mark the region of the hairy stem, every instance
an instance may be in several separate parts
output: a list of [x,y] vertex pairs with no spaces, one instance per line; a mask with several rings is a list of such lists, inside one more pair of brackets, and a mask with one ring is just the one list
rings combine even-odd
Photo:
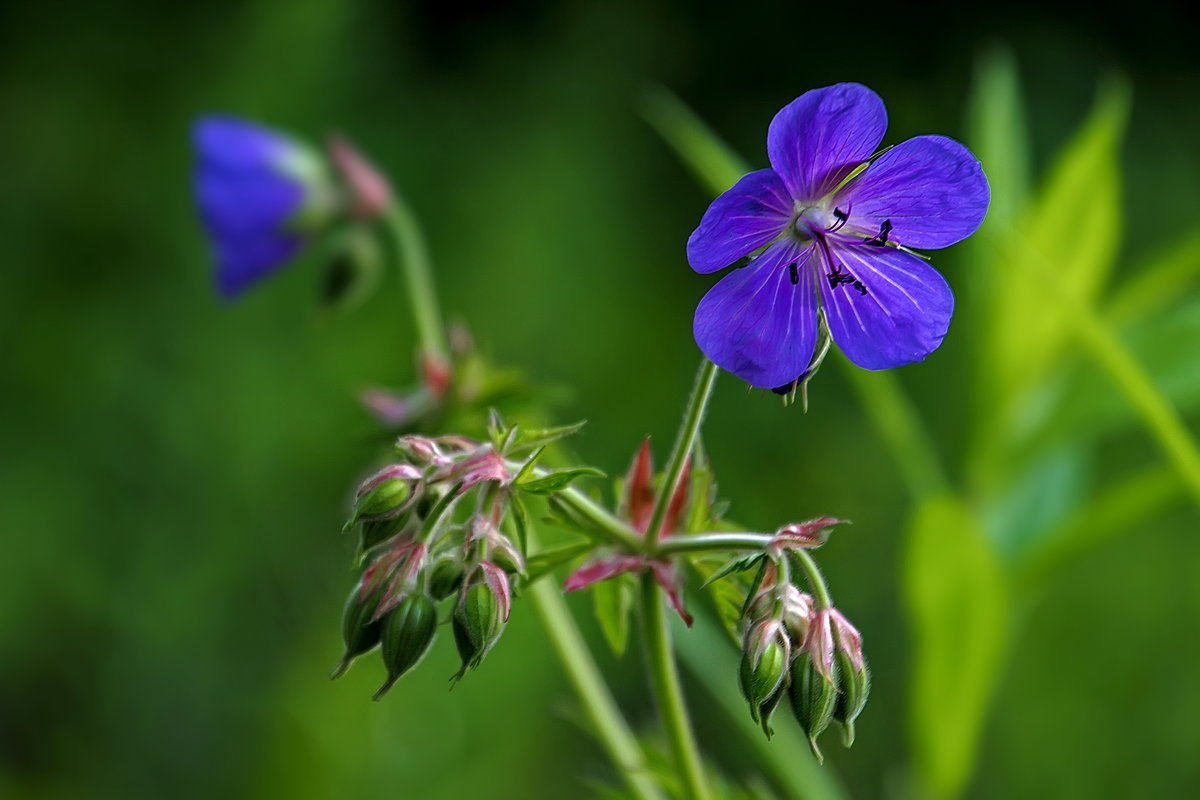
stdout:
[[407,285],[409,302],[423,355],[434,358],[444,364],[449,364],[447,339],[431,274],[431,262],[423,234],[411,209],[399,194],[393,193],[392,201],[384,215],[385,226],[393,240],[402,274]]
[[667,624],[667,610],[652,573],[642,575],[641,588],[642,625],[646,653],[649,663],[652,686],[675,761],[679,770],[685,797],[691,800],[708,800],[710,796],[699,753],[684,700]]
[[696,442],[700,429],[715,383],[718,367],[706,358],[698,370],[693,389],[670,458],[665,476],[657,494],[655,506],[646,531],[645,542],[645,552],[652,553],[656,550],[661,532],[661,527],[668,508]]
[[581,702],[598,740],[619,772],[632,796],[640,800],[663,800],[664,795],[650,776],[641,749],[611,695],[556,586],[551,581],[537,581],[530,586],[527,594],[540,618],[558,657]]

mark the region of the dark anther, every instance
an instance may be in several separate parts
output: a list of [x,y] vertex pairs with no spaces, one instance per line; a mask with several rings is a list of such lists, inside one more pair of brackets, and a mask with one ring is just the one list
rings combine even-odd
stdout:
[[799,281],[799,276],[797,264],[794,262],[789,265],[789,277],[792,285],[798,285]]
[[884,221],[877,236],[871,239],[866,241],[866,244],[881,246],[888,244],[888,238],[893,228],[890,219]]
[[842,272],[840,265],[835,265],[833,271],[826,276],[832,289],[836,289],[839,285],[849,285],[863,295],[867,295],[867,290],[864,284],[848,272]]
[[799,377],[781,386],[770,389],[774,394],[788,396],[797,390],[800,381],[800,377]]
[[837,221],[827,230],[830,232],[835,232],[845,225],[849,217],[849,213],[840,209],[835,207],[833,211],[833,214]]

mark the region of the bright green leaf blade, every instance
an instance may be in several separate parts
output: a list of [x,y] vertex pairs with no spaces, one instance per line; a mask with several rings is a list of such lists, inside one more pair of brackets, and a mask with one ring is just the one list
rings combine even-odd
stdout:
[[576,479],[587,476],[596,477],[606,477],[605,473],[592,467],[580,467],[574,468],[552,471],[540,477],[513,484],[522,491],[538,494],[548,494],[558,491],[567,487]]
[[619,657],[624,654],[628,644],[631,614],[635,591],[633,575],[622,575],[615,578],[598,582],[589,587],[593,597],[594,613],[607,642],[615,655]]
[[1011,225],[1027,202],[1030,182],[1030,170],[1024,106],[1015,59],[1008,48],[995,47],[982,52],[977,61],[969,109],[968,138],[972,151],[982,164],[991,189],[992,197],[984,226]]
[[996,553],[975,519],[961,502],[946,495],[921,504],[909,528],[903,578],[906,604],[913,635],[910,724],[919,775],[929,796],[936,798],[955,798],[963,792],[973,771],[982,729],[1006,648],[1010,615],[1007,584]]
[[[1028,209],[1011,226],[992,226],[989,238],[1000,244],[992,293],[992,327],[989,357],[977,359],[991,379],[986,393],[1002,402],[1020,396],[1048,370],[1062,350],[1070,329],[1056,304],[1048,301],[1047,286],[1065,285],[1086,302],[1093,302],[1106,284],[1121,239],[1122,219],[1120,204],[1121,184],[1118,151],[1128,118],[1129,93],[1125,83],[1114,80],[1103,84],[1091,115],[1051,166],[1049,178]],[[1009,260],[1021,257],[1020,248],[1036,252],[1040,263],[1051,265],[1045,274],[1031,275]],[[1021,248],[1002,246],[1014,234],[1022,239]]]

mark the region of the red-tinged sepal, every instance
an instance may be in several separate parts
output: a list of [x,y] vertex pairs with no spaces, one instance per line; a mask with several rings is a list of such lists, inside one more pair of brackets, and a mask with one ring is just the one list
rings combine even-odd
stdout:
[[849,524],[847,521],[827,516],[823,516],[806,522],[788,524],[777,531],[771,543],[770,547],[777,552],[787,549],[815,549],[825,544],[834,526],[842,524]]
[[386,178],[363,154],[348,141],[340,137],[334,137],[329,144],[329,157],[343,180],[349,196],[349,209],[352,215],[361,220],[373,220],[379,218],[392,203],[392,190]]
[[682,593],[682,581],[674,564],[670,562],[657,560],[647,562],[656,581],[663,590],[672,608],[689,628],[693,625],[693,618],[685,609]]
[[648,437],[642,443],[626,477],[618,514],[627,519],[636,530],[644,534],[653,513],[655,501],[655,494],[653,484],[653,460]]
[[638,572],[643,568],[645,561],[639,556],[618,555],[594,560],[584,564],[568,576],[564,584],[564,590],[568,592],[578,591],[600,581],[609,579],[621,574]]

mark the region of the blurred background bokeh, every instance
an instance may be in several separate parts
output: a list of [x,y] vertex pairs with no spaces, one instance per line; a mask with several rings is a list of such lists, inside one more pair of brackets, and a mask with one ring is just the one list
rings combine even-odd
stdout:
[[[483,667],[448,693],[456,659],[447,638],[379,704],[369,701],[383,671],[373,660],[331,684],[352,543],[338,535],[350,489],[376,453],[373,427],[354,394],[367,384],[404,385],[412,378],[413,330],[395,277],[354,316],[317,313],[318,264],[302,260],[232,305],[215,298],[209,253],[191,201],[189,125],[200,112],[234,112],[319,141],[334,130],[349,134],[394,177],[426,226],[447,313],[468,321],[483,352],[555,387],[559,420],[590,420],[572,447],[587,462],[619,474],[647,433],[663,459],[698,358],[689,330],[695,303],[713,281],[688,270],[682,246],[712,196],[638,113],[647,86],[668,86],[754,167],[765,166],[765,128],[776,109],[807,89],[849,79],[871,85],[888,103],[890,144],[924,132],[948,133],[979,149],[968,123],[986,53],[1009,52],[1020,82],[1034,189],[1091,112],[1098,83],[1115,78],[1129,91],[1128,129],[1116,135],[1118,217],[1059,231],[1061,242],[1084,249],[1119,226],[1109,283],[1120,286],[1164,247],[1180,265],[1139,310],[1162,324],[1118,329],[1194,431],[1200,415],[1197,212],[1200,202],[1200,58],[1178,2],[1143,2],[1119,15],[1049,3],[933,6],[652,1],[464,3],[319,1],[173,4],[113,1],[0,5],[0,797],[278,797],[515,798],[580,796],[614,780],[531,613],[518,605],[507,634]],[[961,790],[968,797],[1180,797],[1200,794],[1200,533],[1195,502],[1116,388],[1065,343],[1060,429],[1087,430],[1015,476],[1032,497],[980,515],[998,530],[1048,530],[1131,476],[1146,492],[1098,513],[1120,521],[1093,546],[1070,545],[1035,569],[1009,571],[976,759]],[[826,769],[848,797],[919,797],[910,697],[916,640],[906,608],[906,543],[915,500],[845,370],[826,368],[812,388],[808,415],[722,375],[707,427],[706,444],[733,517],[758,529],[825,513],[854,519],[820,554],[840,607],[862,628],[876,679],[853,750],[829,743]],[[988,369],[976,330],[997,293],[967,273],[987,263],[986,241],[935,255],[961,301],[945,346],[926,362],[896,372],[965,506],[972,507],[970,443],[982,437],[970,375]],[[756,745],[740,735],[706,686],[713,669],[736,700],[733,647],[710,636],[683,663],[703,748],[733,783],[754,783]],[[570,598],[635,726],[655,724],[637,651],[608,656],[584,598]],[[989,279],[1024,282],[1050,308],[1063,275],[1048,266]],[[1006,571],[1019,546],[992,539]]]

